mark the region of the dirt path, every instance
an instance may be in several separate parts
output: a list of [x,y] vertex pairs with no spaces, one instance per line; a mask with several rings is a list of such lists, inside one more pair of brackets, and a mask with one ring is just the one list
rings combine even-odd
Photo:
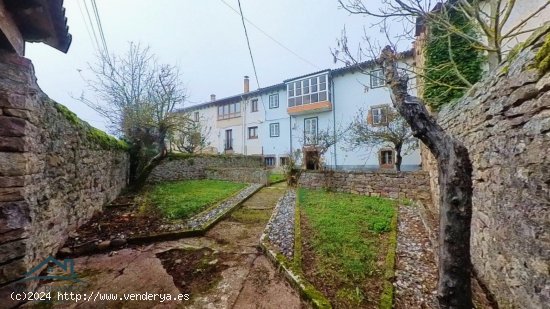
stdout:
[[[302,306],[298,295],[276,271],[272,265],[258,249],[259,238],[277,201],[285,191],[284,183],[264,188],[254,195],[229,217],[223,220],[210,230],[205,237],[190,238],[173,241],[161,242],[146,246],[129,248],[110,253],[78,258],[74,259],[74,268],[82,281],[73,285],[73,291],[86,297],[87,301],[60,301],[56,299],[46,307],[57,308],[298,308]],[[144,295],[148,294],[191,294],[188,301],[160,301],[157,295],[157,300],[127,300],[129,293]],[[107,294],[116,295],[119,300],[99,301]],[[55,287],[52,282],[51,289],[67,289],[66,286]],[[24,307],[34,307],[37,303],[27,303]],[[95,298],[89,301],[91,294]]]

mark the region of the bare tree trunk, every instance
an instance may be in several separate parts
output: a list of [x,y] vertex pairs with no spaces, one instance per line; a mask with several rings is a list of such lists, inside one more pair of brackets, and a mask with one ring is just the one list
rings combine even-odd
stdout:
[[401,154],[402,146],[401,144],[397,144],[396,146],[395,144],[396,157],[396,161],[395,165],[396,167],[396,171],[399,172],[401,171],[402,158]]
[[470,277],[471,272],[470,249],[470,228],[472,208],[471,200],[472,190],[472,183],[471,179],[472,169],[467,150],[460,142],[449,135],[439,126],[433,117],[429,114],[421,100],[408,94],[407,90],[408,78],[406,74],[399,76],[397,69],[395,52],[388,45],[382,52],[381,59],[383,63],[387,82],[392,92],[392,100],[394,105],[411,127],[414,136],[420,139],[430,150],[435,157],[439,165],[440,205],[439,258],[439,270],[438,297],[440,308],[473,308]]

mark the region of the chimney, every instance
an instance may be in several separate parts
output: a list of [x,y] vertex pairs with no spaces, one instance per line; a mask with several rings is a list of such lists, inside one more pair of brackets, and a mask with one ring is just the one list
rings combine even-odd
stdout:
[[249,79],[249,76],[244,76],[244,91],[242,92],[247,93],[250,91]]
[[214,102],[216,99],[216,95],[215,94],[211,94],[210,97],[211,102]]

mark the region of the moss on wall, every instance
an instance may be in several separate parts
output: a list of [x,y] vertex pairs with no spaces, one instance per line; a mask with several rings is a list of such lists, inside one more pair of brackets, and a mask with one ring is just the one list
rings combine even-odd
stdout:
[[67,119],[72,126],[84,133],[84,134],[89,141],[99,146],[104,149],[108,150],[115,149],[127,151],[129,149],[129,145],[124,141],[117,139],[98,129],[91,126],[79,118],[75,113],[71,111],[65,106],[52,100],[49,101],[53,104],[57,111]]

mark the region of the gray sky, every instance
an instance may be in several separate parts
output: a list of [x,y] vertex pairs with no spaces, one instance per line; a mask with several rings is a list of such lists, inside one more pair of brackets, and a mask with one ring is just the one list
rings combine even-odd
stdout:
[[[207,101],[213,92],[219,98],[241,93],[243,75],[251,75],[251,89],[257,89],[240,17],[220,0],[96,0],[110,53],[121,54],[127,51],[129,41],[151,46],[151,51],[157,55],[160,62],[179,65],[189,96],[189,104]],[[261,88],[281,82],[285,79],[322,69],[340,67],[342,63],[334,64],[330,52],[345,25],[351,41],[357,42],[363,34],[363,26],[369,26],[372,22],[364,16],[351,15],[339,8],[337,0],[241,0],[244,16],[257,26],[296,53],[316,66],[309,64],[278,45],[247,22],[247,27],[256,64]],[[67,55],[42,44],[27,44],[26,55],[34,63],[39,85],[51,98],[67,106],[80,117],[94,126],[106,130],[104,120],[85,105],[72,98],[80,95],[83,91],[90,95],[78,70],[87,71],[87,63],[94,62],[96,51],[85,24],[86,12],[82,0],[65,0],[66,14],[73,40]],[[237,0],[224,0],[234,8],[238,9]],[[379,28],[371,28],[372,36],[380,36]],[[378,6],[379,0],[371,0],[374,6]]]

